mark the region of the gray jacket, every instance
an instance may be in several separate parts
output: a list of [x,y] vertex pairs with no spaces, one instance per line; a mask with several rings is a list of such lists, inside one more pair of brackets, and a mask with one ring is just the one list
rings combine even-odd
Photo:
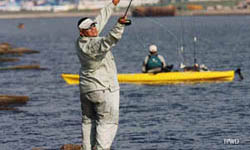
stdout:
[[[119,90],[119,85],[117,77],[117,71],[115,61],[111,50],[121,38],[124,30],[124,25],[117,23],[109,33],[106,37],[79,37],[76,42],[76,46],[77,54],[81,64],[80,73],[79,71],[80,79],[80,92],[85,93],[98,90],[103,90],[107,89],[111,91]],[[97,22],[96,26],[99,34],[103,29],[111,15],[113,11],[115,4],[111,3],[101,10],[100,14],[96,17],[95,21]]]

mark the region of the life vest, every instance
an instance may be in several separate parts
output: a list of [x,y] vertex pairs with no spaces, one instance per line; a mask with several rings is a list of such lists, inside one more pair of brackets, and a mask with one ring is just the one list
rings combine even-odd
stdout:
[[150,55],[148,56],[149,58],[146,65],[146,70],[154,69],[155,68],[159,68],[160,67],[161,68],[163,64],[162,63],[158,56],[159,55]]

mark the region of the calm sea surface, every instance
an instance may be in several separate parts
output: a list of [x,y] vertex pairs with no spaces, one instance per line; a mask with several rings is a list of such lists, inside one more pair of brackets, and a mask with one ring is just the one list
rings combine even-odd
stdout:
[[[213,70],[229,70],[241,68],[245,79],[239,82],[237,75],[235,81],[228,83],[220,83],[168,85],[153,86],[121,84],[120,121],[118,133],[112,146],[114,150],[250,150],[250,144],[250,64],[250,16],[218,17],[175,17],[145,18],[132,18],[133,24],[127,28],[122,39],[113,50],[119,73],[129,73],[140,72],[142,62],[147,53],[149,44],[157,44],[160,53],[164,55],[168,64],[174,64],[176,68],[182,60],[191,65],[194,58],[194,46],[197,52],[196,56],[198,62],[204,64]],[[16,47],[25,47],[40,51],[39,54],[16,56],[22,60],[17,62],[0,63],[0,67],[4,67],[18,65],[39,64],[49,70],[0,71],[0,94],[19,95],[29,96],[30,100],[27,104],[15,106],[19,111],[0,111],[0,150],[29,150],[35,147],[42,147],[49,150],[55,150],[68,143],[81,144],[81,115],[78,86],[67,85],[60,77],[61,73],[77,73],[80,66],[74,48],[74,42],[78,35],[76,23],[79,18],[52,18],[50,19],[22,19],[0,20],[0,42],[7,42]],[[103,33],[104,36],[115,23],[118,17],[112,17]],[[178,53],[178,49],[183,42],[184,48],[183,58]],[[24,29],[16,28],[19,23],[25,23]],[[198,39],[196,47],[192,41],[195,35]]]

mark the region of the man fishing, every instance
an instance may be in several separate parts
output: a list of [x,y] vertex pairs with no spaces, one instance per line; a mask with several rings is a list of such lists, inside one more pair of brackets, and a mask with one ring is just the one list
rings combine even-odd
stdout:
[[[146,56],[143,62],[142,68],[142,72],[145,73],[154,73],[165,72],[166,68],[167,70],[165,60],[163,56],[158,54],[157,46],[155,45],[150,45],[149,48],[149,52],[150,54]],[[172,65],[172,67],[171,70],[173,67]]]
[[80,19],[77,25],[81,36],[76,40],[76,47],[77,53],[81,66],[79,74],[80,76],[80,95],[82,114],[82,140],[83,150],[110,150],[110,149],[118,128],[119,110],[119,85],[117,77],[117,71],[115,62],[111,50],[122,37],[124,30],[124,26],[130,23],[126,16],[127,11],[124,16],[119,18],[117,23],[105,37],[99,37],[100,34],[120,0],[112,0],[106,7],[101,10],[99,15],[93,20],[87,17]]

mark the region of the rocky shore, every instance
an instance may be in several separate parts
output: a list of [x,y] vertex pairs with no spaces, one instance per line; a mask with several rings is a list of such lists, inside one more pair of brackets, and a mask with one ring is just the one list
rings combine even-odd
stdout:
[[[29,69],[38,70],[44,70],[47,68],[43,68],[38,64],[18,65],[5,66],[5,63],[8,62],[17,62],[21,59],[15,57],[21,56],[24,54],[31,54],[38,53],[40,52],[36,50],[32,50],[24,47],[12,47],[14,46],[6,42],[2,42],[4,43],[0,43],[0,62],[1,66],[0,69],[0,73],[4,71],[11,70],[15,71],[20,70],[25,70]],[[17,108],[13,107],[13,106],[25,104],[28,102],[29,98],[28,96],[19,96],[14,94],[12,95],[0,94],[0,111],[3,110],[18,110]]]

